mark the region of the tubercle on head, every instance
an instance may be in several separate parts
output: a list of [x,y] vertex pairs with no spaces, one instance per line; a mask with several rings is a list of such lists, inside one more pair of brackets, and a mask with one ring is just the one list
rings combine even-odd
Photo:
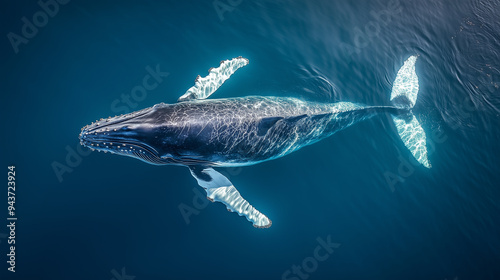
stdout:
[[[87,147],[92,151],[96,151],[101,152],[126,155],[135,157],[138,154],[142,154],[146,155],[150,152],[145,150],[140,144],[136,145],[121,142],[120,139],[123,135],[116,134],[113,132],[120,133],[123,128],[125,133],[128,133],[128,121],[130,120],[134,121],[135,118],[139,117],[151,112],[151,108],[149,108],[138,111],[113,117],[102,118],[83,127],[79,136],[81,145]],[[157,108],[158,104],[152,107],[153,108]],[[118,138],[113,141],[116,135]]]
[[[139,152],[144,153],[144,152],[137,148],[132,145],[124,143],[119,143],[117,144],[110,141],[108,142],[100,142],[98,143],[86,140],[89,135],[110,135],[110,128],[101,128],[90,132],[82,132],[80,136],[80,142],[83,146],[88,147],[91,151],[95,151],[107,153],[108,152],[113,153],[117,153],[130,154]],[[117,128],[112,130],[117,131]]]
[[[84,132],[85,130],[92,129],[96,129],[97,130],[92,131],[92,133],[98,132],[111,131],[109,128],[105,128],[97,129],[99,127],[105,125],[113,120],[118,120],[132,114],[123,114],[118,116],[113,117],[109,117],[105,119],[101,118],[100,120],[97,120],[94,122],[81,128],[81,132]],[[84,135],[88,135],[90,133],[86,132],[84,134]],[[116,127],[113,131],[117,131]],[[103,123],[104,121],[104,125]]]
[[[97,128],[104,125],[104,126],[114,121],[123,121],[123,119],[128,118],[133,118],[141,115],[148,112],[151,108],[148,108],[134,112],[128,113],[127,114],[115,115],[114,117],[108,116],[108,118],[102,118],[93,122],[89,125],[84,126],[81,130],[83,131],[86,130],[90,129]],[[164,103],[161,103],[157,104],[152,107],[153,109],[165,105]]]

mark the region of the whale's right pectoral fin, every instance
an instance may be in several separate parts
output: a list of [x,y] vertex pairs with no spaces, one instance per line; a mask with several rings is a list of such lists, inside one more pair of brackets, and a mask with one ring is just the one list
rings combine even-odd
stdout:
[[210,68],[208,76],[202,78],[199,76],[196,78],[194,86],[187,90],[187,92],[178,99],[178,102],[190,100],[202,99],[206,99],[218,89],[235,71],[249,63],[248,59],[240,57],[229,60],[221,61],[220,67],[216,68]]
[[191,173],[201,187],[205,189],[207,193],[207,198],[213,202],[215,201],[224,203],[230,212],[237,212],[240,216],[244,216],[257,228],[267,228],[271,226],[272,222],[268,217],[258,211],[243,198],[238,191],[228,179],[220,173],[209,167],[195,166],[189,166]]

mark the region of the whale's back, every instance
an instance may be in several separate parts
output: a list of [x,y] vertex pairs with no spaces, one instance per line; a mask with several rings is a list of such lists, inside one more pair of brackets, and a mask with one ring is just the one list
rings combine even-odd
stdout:
[[155,106],[157,111],[156,119],[166,127],[169,133],[168,150],[176,152],[176,157],[191,160],[195,159],[221,166],[248,165],[283,156],[292,152],[306,145],[314,143],[355,122],[352,114],[365,107],[346,102],[330,104],[326,103],[308,102],[293,98],[263,97],[251,97],[181,102],[176,104],[168,105],[164,104]]

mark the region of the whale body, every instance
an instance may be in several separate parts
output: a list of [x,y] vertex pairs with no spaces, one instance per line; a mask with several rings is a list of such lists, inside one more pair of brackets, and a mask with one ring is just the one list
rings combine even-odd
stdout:
[[252,96],[236,98],[214,99],[206,99],[214,92],[238,69],[248,64],[248,60],[240,57],[230,60],[222,61],[220,67],[211,69],[209,75],[204,78],[198,77],[194,85],[174,104],[159,103],[149,108],[128,114],[98,121],[82,128],[80,135],[81,144],[94,150],[103,151],[133,157],[148,163],[158,165],[180,165],[188,167],[200,186],[207,190],[207,199],[224,203],[229,210],[247,218],[255,227],[262,228],[270,227],[272,223],[270,219],[250,205],[240,194],[229,180],[213,168],[223,167],[247,166],[282,157],[303,147],[317,142],[358,122],[379,114],[391,114],[402,140],[417,160],[425,166],[430,168],[425,145],[425,133],[412,112],[418,94],[418,81],[415,71],[416,56],[411,56],[398,72],[391,96],[392,106],[367,106],[349,102],[325,103],[305,101],[296,98],[284,97]]

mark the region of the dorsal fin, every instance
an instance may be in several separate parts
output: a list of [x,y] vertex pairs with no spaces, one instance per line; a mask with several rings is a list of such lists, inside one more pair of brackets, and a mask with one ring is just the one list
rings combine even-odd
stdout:
[[267,134],[268,130],[275,126],[278,121],[283,121],[289,124],[293,124],[304,118],[309,117],[309,115],[305,114],[302,115],[286,117],[266,117],[261,119],[257,127],[257,135],[259,136],[263,136]]
[[186,93],[179,98],[178,102],[190,100],[202,99],[206,99],[218,89],[235,71],[249,63],[248,59],[244,58],[240,57],[229,60],[221,61],[219,68],[210,68],[208,76],[202,78],[198,76],[195,81],[195,85],[186,91]]
[[284,119],[283,117],[267,117],[262,119],[261,120],[257,127],[257,135],[260,136],[264,136],[270,128],[274,126],[278,121]]

